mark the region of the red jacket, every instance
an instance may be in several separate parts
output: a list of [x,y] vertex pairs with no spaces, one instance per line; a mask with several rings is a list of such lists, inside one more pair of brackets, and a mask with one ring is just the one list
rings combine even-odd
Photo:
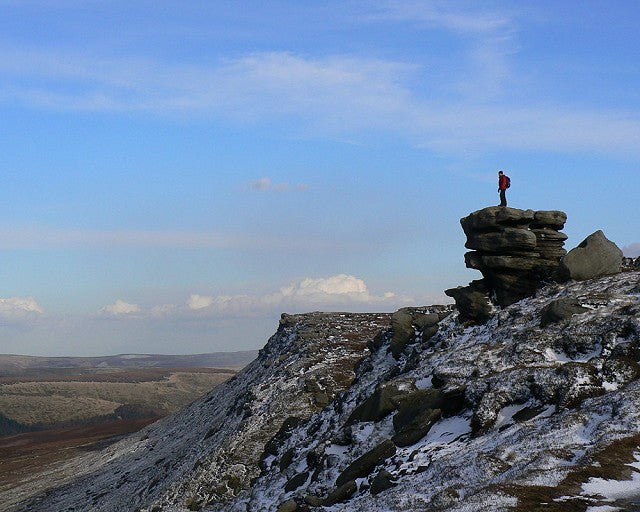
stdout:
[[507,176],[504,174],[503,174],[499,176],[499,190],[506,190],[507,188]]

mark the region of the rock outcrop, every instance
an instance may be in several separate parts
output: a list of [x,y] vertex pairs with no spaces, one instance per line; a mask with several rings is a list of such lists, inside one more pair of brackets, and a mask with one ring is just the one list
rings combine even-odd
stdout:
[[402,308],[394,313],[391,318],[393,334],[390,345],[393,356],[397,359],[418,334],[421,341],[426,341],[438,332],[438,323],[452,312],[449,306],[435,305],[427,308],[422,308],[408,307]]
[[445,293],[454,299],[457,308],[461,315],[461,319],[476,324],[481,324],[486,322],[492,314],[493,308],[488,298],[489,288],[484,279],[472,281],[467,287],[460,286],[456,288],[446,290]]
[[566,222],[566,213],[559,211],[538,211],[501,207],[489,207],[472,213],[460,221],[467,238],[466,248],[473,250],[465,254],[466,267],[480,270],[484,279],[472,282],[470,286],[447,290],[446,294],[454,298],[462,317],[477,323],[485,322],[491,313],[490,296],[498,306],[505,307],[533,294],[546,283],[558,278],[560,271],[560,260],[567,253],[563,247],[567,236],[560,231]]

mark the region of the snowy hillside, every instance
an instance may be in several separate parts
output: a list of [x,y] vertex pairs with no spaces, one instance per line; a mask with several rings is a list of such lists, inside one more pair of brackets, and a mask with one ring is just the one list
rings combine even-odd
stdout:
[[[346,394],[296,432],[282,445],[280,457],[292,450],[295,455],[284,471],[277,463],[254,484],[250,494],[237,501],[229,510],[277,510],[274,504],[293,499],[300,503],[323,504],[328,511],[442,510],[459,511],[538,510],[574,510],[607,511],[640,509],[640,479],[634,476],[640,444],[640,389],[638,360],[640,344],[640,273],[634,272],[587,282],[546,287],[536,298],[526,299],[496,313],[486,326],[463,327],[454,314],[442,322],[439,333],[423,344],[418,343],[397,367],[384,346],[372,356],[372,360]],[[380,389],[405,389],[406,400],[414,403],[377,421],[347,422],[354,408]],[[432,426],[425,436],[411,445],[380,448],[398,435],[396,416],[408,412]],[[545,306],[559,297],[575,297],[588,311],[543,328],[539,327]],[[445,397],[439,414],[427,405],[436,387]],[[455,403],[458,391],[464,390],[464,403]],[[291,503],[280,510],[305,510]],[[356,485],[345,482],[345,473]],[[447,412],[447,392],[451,406]],[[286,493],[298,482],[302,485]]]
[[[292,512],[308,510],[343,511],[571,511],[608,512],[640,509],[640,389],[640,272],[627,272],[595,280],[549,285],[532,297],[495,311],[485,326],[469,326],[460,322],[456,311],[447,316],[442,307],[410,309],[417,331],[397,360],[391,353],[391,314],[320,314],[286,316],[257,359],[234,378],[188,408],[107,449],[70,464],[61,487],[13,509],[24,511],[167,511]],[[428,337],[422,320],[440,312],[437,334]],[[554,305],[571,303],[571,313],[554,316]]]

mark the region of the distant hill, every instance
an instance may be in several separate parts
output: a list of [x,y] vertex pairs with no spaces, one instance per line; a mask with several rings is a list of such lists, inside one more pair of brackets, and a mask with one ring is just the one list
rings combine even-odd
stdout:
[[258,351],[253,350],[249,351],[222,352],[186,355],[135,354],[124,354],[108,356],[90,357],[50,357],[15,355],[0,355],[0,373],[6,374],[23,373],[30,370],[73,368],[77,369],[86,368],[150,368],[154,367],[167,368],[186,367],[235,368],[242,367],[246,365],[257,357]]

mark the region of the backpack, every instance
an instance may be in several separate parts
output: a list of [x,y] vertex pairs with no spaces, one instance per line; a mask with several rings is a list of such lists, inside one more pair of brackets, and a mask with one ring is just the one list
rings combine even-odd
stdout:
[[511,181],[509,177],[505,175],[506,179],[506,187],[507,189],[510,188],[511,184]]

